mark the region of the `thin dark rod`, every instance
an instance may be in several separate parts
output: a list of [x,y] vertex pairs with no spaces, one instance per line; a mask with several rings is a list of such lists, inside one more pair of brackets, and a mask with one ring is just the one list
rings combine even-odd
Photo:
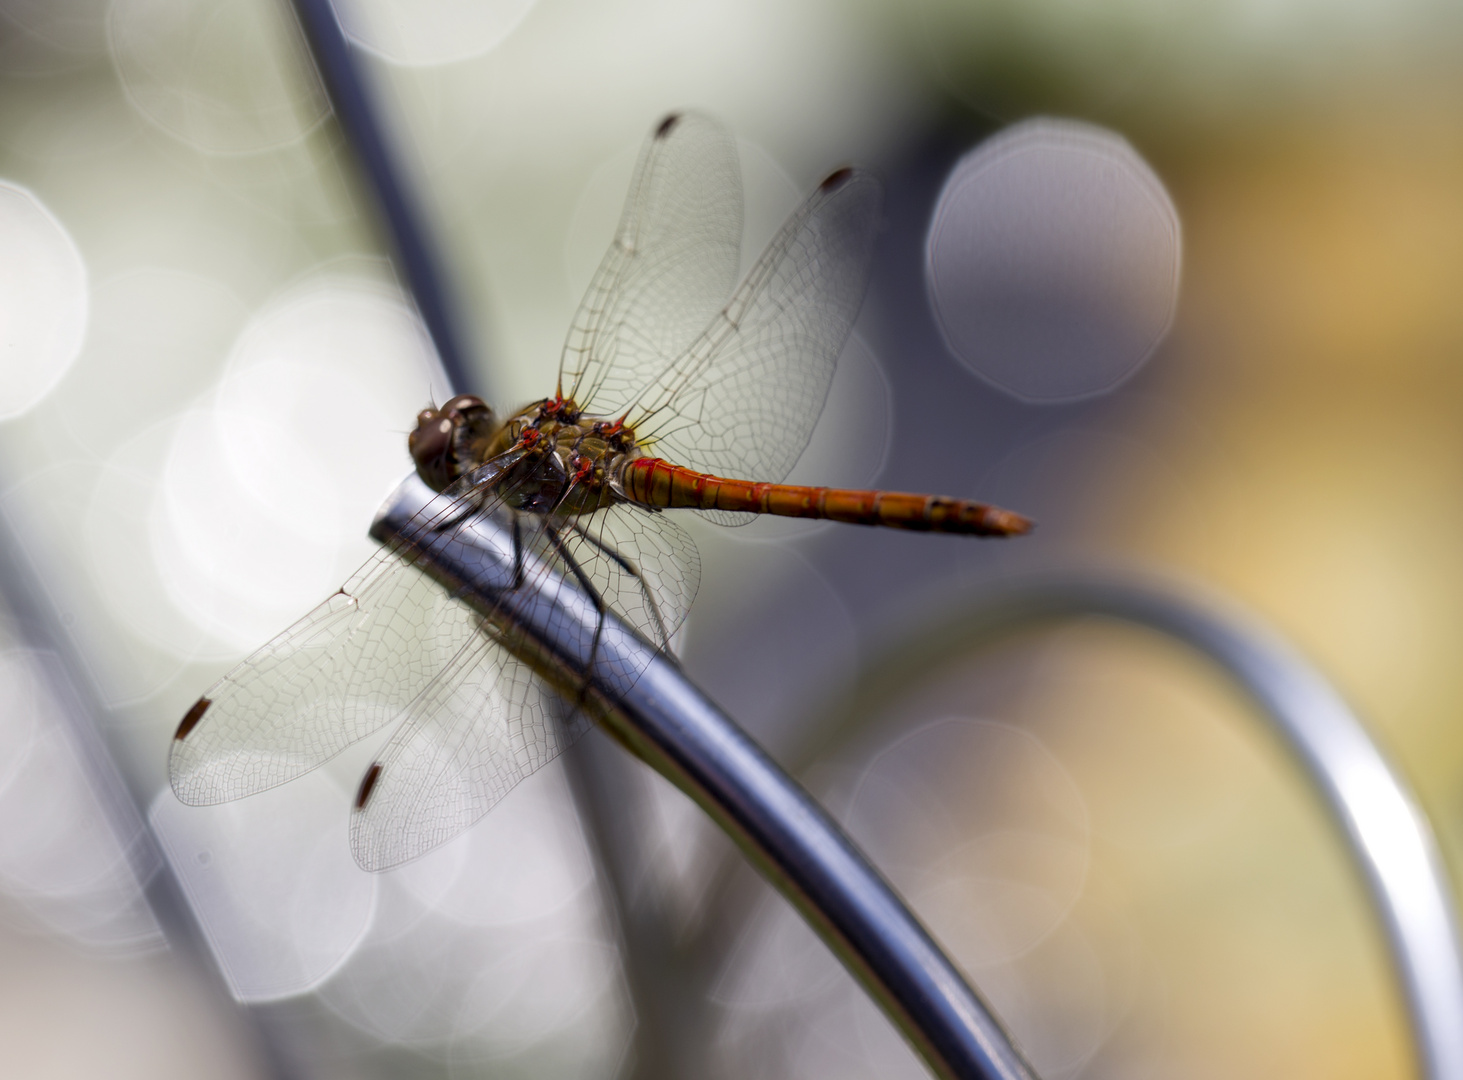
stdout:
[[[292,0],[320,75],[338,119],[355,152],[389,232],[397,262],[431,336],[453,392],[481,391],[479,380],[470,377],[463,329],[441,268],[443,262],[387,132],[354,48],[346,37],[330,0]],[[633,911],[633,897],[622,887],[625,874],[617,864],[626,853],[602,846],[608,838],[602,826],[613,810],[603,804],[604,777],[595,776],[596,764],[581,752],[570,762],[569,779],[586,824],[586,833],[613,895],[609,897],[620,918],[628,949],[624,959],[637,1011],[635,1075],[653,1076],[667,1033],[653,1000],[656,976],[646,968],[645,951],[664,953],[663,932]]]
[[1031,1080],[1034,1075],[993,1013],[894,892],[823,809],[688,679],[675,663],[611,616],[605,622],[587,597],[562,579],[543,572],[532,590],[517,588],[510,529],[497,521],[478,519],[461,533],[413,532],[411,521],[435,496],[413,475],[389,498],[371,532],[382,543],[409,545],[415,566],[488,617],[499,640],[547,681],[586,704],[616,738],[696,801],[798,910],[882,1008],[938,1077],[963,1080]]
[[388,231],[397,264],[432,339],[443,368],[454,392],[469,392],[479,389],[469,367],[461,323],[441,269],[443,260],[424,222],[420,201],[414,195],[404,171],[389,147],[381,115],[330,0],[292,0],[319,74],[336,115],[358,159]]
[[794,769],[803,771],[833,743],[855,738],[891,706],[951,663],[1020,632],[1075,618],[1106,617],[1153,630],[1185,644],[1227,673],[1250,697],[1308,777],[1336,825],[1350,857],[1365,883],[1384,933],[1407,1008],[1421,1074],[1429,1080],[1463,1080],[1463,969],[1454,893],[1427,818],[1411,791],[1343,698],[1311,664],[1276,633],[1223,601],[1164,583],[1088,574],[1040,577],[990,584],[934,626],[922,610],[919,631],[908,635],[824,711]]
[[[168,948],[200,981],[211,1004],[221,1012],[234,1003],[227,982],[208,947],[205,936],[146,816],[140,810],[150,793],[127,781],[99,725],[108,711],[89,676],[87,665],[43,589],[40,568],[28,559],[15,524],[0,507],[0,602],[15,622],[19,637],[45,657],[39,671],[57,704],[111,830],[125,850],[128,862]],[[244,1009],[244,1028],[268,1074],[276,1080],[290,1080],[298,1073],[265,1017],[256,1010]]]

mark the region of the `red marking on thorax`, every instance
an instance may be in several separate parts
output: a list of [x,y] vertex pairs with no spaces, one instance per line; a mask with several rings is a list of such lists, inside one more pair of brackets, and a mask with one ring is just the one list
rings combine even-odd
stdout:
[[628,411],[615,421],[598,421],[593,426],[594,433],[603,436],[613,437],[625,430],[625,425],[628,415]]

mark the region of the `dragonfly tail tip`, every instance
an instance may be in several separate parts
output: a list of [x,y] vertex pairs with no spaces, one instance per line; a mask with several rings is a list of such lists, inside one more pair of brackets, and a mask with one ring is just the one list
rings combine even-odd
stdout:
[[1023,515],[1009,511],[1001,511],[1000,527],[1005,535],[1015,536],[1028,534],[1034,530],[1036,523]]

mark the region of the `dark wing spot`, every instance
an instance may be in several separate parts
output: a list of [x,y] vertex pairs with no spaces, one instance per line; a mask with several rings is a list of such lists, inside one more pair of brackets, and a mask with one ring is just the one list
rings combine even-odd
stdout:
[[824,179],[820,185],[820,191],[829,192],[841,186],[852,177],[854,170],[850,167],[843,167],[834,172]]
[[666,137],[672,130],[681,118],[681,115],[676,113],[670,113],[660,123],[656,129],[654,137],[658,139]]
[[359,811],[364,809],[377,782],[382,770],[382,765],[378,762],[371,765],[364,776],[358,792],[354,808]]
[[182,720],[175,733],[175,740],[180,741],[186,738],[189,733],[195,728],[207,710],[212,704],[211,700],[202,696],[192,707]]

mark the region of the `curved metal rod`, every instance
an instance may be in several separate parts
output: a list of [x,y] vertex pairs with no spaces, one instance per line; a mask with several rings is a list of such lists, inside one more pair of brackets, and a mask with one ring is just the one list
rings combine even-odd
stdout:
[[683,675],[676,663],[612,617],[599,626],[600,614],[587,596],[561,578],[550,577],[534,590],[515,589],[515,562],[509,530],[490,520],[469,525],[470,536],[414,531],[410,522],[435,496],[413,475],[390,497],[370,532],[380,542],[410,546],[416,566],[490,618],[499,640],[549,682],[582,699],[617,739],[694,799],[794,905],[877,1002],[939,1077],[964,1080],[1031,1080],[1034,1076],[993,1014],[896,895],[825,811]]
[[[410,183],[410,172],[384,122],[366,65],[343,31],[333,0],[291,0],[319,75],[364,176],[388,233],[397,267],[432,338],[452,393],[482,392],[485,373],[472,367],[469,337],[447,275],[445,258],[422,210],[423,203]],[[663,1004],[676,990],[666,990],[654,959],[673,951],[664,925],[636,911],[622,864],[633,848],[633,834],[608,827],[612,810],[600,759],[582,752],[566,760],[567,774],[596,864],[604,870],[605,896],[625,945],[620,952],[637,1019],[634,1031],[636,1075],[654,1076],[661,1070],[667,1044],[687,1038],[678,1011]]]
[[[110,712],[98,693],[86,660],[45,586],[51,569],[37,560],[38,549],[26,543],[19,521],[0,505],[0,618],[10,623],[18,638],[37,653],[39,674],[56,703],[97,801],[168,947],[190,974],[196,975],[207,1006],[218,1014],[233,1005],[233,998],[171,864],[166,859],[148,818],[139,808],[153,794],[125,774],[105,733]],[[244,1035],[258,1055],[257,1065],[275,1080],[291,1080],[301,1074],[285,1050],[281,1031],[262,1013],[253,1009],[244,1011]]]
[[1154,630],[1185,643],[1224,670],[1258,705],[1302,766],[1340,828],[1350,856],[1366,880],[1376,912],[1381,918],[1407,1005],[1421,1073],[1430,1080],[1463,1080],[1463,980],[1454,894],[1426,818],[1406,786],[1337,691],[1283,639],[1254,620],[1215,602],[1186,597],[1172,587],[1112,577],[1077,575],[989,583],[957,616],[907,639],[829,708],[810,747],[823,747],[833,726],[842,738],[871,721],[913,683],[972,650],[1046,623],[1099,615]]

